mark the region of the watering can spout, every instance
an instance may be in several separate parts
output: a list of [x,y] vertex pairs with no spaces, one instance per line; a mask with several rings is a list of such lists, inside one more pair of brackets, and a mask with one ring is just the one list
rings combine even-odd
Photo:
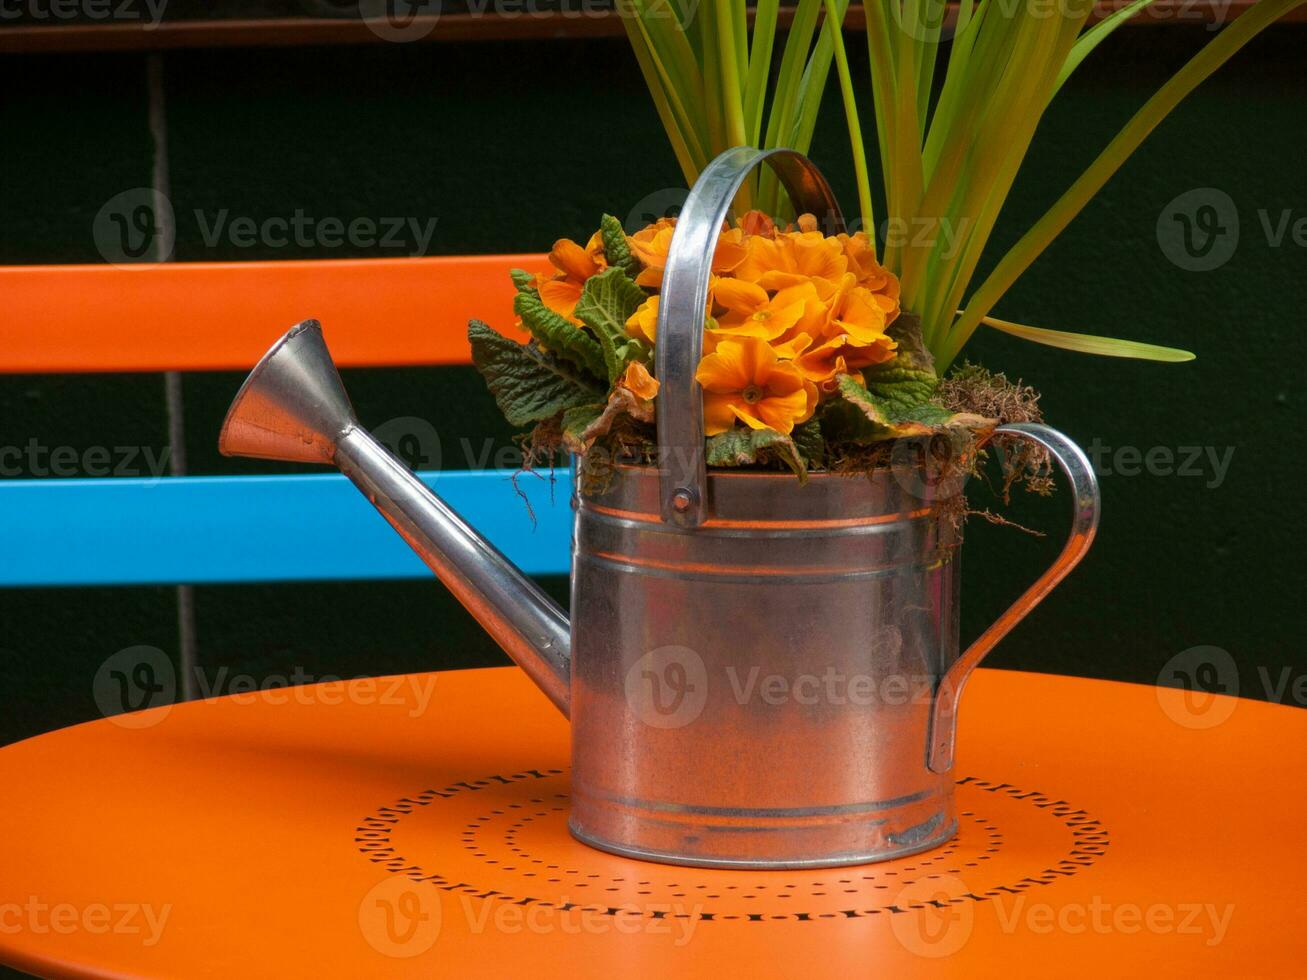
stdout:
[[218,450],[226,455],[335,465],[349,478],[479,622],[566,716],[570,706],[571,648],[569,621],[558,605],[409,471],[389,450],[359,426],[317,322],[309,319],[293,327],[265,354],[237,394],[221,430]]

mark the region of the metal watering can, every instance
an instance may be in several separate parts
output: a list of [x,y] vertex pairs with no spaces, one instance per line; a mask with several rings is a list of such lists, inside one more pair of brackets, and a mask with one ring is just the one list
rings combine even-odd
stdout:
[[737,188],[763,159],[776,170],[799,211],[816,213],[842,230],[844,224],[826,181],[809,161],[793,151],[736,148],[714,160],[692,189],[679,218],[665,270],[656,344],[658,467],[616,466],[612,486],[598,493],[576,490],[570,617],[359,425],[315,320],[296,325],[263,357],[237,395],[219,436],[223,454],[336,465],[354,483],[572,724],[572,834],[593,847],[636,858],[718,868],[793,868],[849,865],[906,856],[942,844],[956,832],[952,769],[958,698],[973,667],[1078,563],[1093,539],[1100,511],[1097,483],[1083,452],[1063,434],[1042,425],[1008,425],[998,430],[1045,447],[1071,480],[1074,525],[1055,564],[959,656],[959,538],[942,505],[961,483],[889,467],[861,479],[814,473],[804,486],[791,474],[705,470],[701,393],[695,380],[715,240]]

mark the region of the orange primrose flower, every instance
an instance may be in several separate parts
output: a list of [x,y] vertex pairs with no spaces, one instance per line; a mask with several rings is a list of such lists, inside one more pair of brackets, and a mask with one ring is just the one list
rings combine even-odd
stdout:
[[626,331],[630,336],[642,339],[652,345],[655,341],[656,328],[658,316],[658,302],[659,296],[655,295],[648,298],[635,310],[625,323]]
[[842,245],[849,269],[856,277],[857,285],[868,289],[878,297],[878,301],[886,312],[886,323],[892,323],[899,315],[900,284],[899,279],[878,263],[867,235],[862,231],[852,235],[842,234],[837,236]]
[[723,334],[755,337],[770,341],[776,340],[815,315],[819,319],[824,312],[816,291],[811,283],[807,282],[780,290],[772,297],[759,285],[738,279],[722,278],[717,281],[714,291],[714,301],[727,310],[717,320],[717,331]]
[[756,283],[769,291],[783,288],[814,279],[821,279],[837,282],[848,270],[848,260],[839,241],[825,238],[819,231],[805,232],[786,232],[771,239],[755,236],[747,240],[745,258],[734,268],[733,273],[737,278]]
[[628,241],[633,245],[637,243],[647,244],[661,231],[667,228],[674,228],[677,219],[670,217],[660,217],[634,234],[628,237]]
[[546,307],[575,323],[581,323],[574,316],[574,309],[581,296],[585,281],[606,267],[601,233],[596,232],[584,248],[569,239],[560,239],[556,241],[548,256],[550,263],[559,271],[553,277],[537,276],[537,286],[541,300]]
[[871,277],[875,277],[882,273],[889,275],[877,261],[869,239],[865,232],[860,231],[850,235],[844,232],[837,236],[849,264],[849,270],[855,274],[860,282]]
[[749,211],[737,220],[737,227],[747,236],[759,236],[767,238],[774,238],[777,233],[777,228],[773,219],[764,212],[755,209]]
[[875,294],[863,287],[854,287],[842,293],[832,311],[829,334],[845,334],[860,346],[890,340],[884,332],[889,323],[885,297]]
[[[777,357],[783,361],[793,361],[812,346],[813,338],[809,334],[800,332],[792,332],[792,335],[781,341],[771,342],[771,346]],[[705,345],[705,350],[709,349]]]
[[[632,251],[644,266],[635,279],[638,285],[648,288],[659,288],[674,232],[674,222],[669,219],[662,219],[668,222],[660,227],[651,226],[628,238],[628,242]],[[719,275],[731,272],[745,257],[744,232],[738,228],[720,232],[712,264],[712,272]]]
[[816,384],[824,391],[832,390],[835,377],[840,374],[860,375],[861,369],[884,362],[895,356],[895,342],[886,337],[875,343],[860,345],[847,336],[837,336],[798,354],[793,361],[794,366],[805,379]]
[[[644,340],[651,345],[655,342],[659,309],[658,294],[646,299],[632,314],[626,321],[625,326],[628,335]],[[705,319],[707,319],[712,308],[713,296],[717,283],[725,281],[713,276],[710,281],[708,302],[705,311]]]
[[705,433],[711,437],[731,429],[737,418],[753,429],[769,428],[788,435],[797,424],[812,417],[818,397],[816,386],[801,375],[791,363],[779,360],[775,351],[763,339],[747,337],[718,339],[714,352],[702,358],[695,377],[704,390],[704,411]]
[[639,399],[646,401],[652,401],[659,391],[659,383],[649,372],[645,365],[638,361],[632,361],[627,366],[622,376],[618,382],[619,386],[629,391]]

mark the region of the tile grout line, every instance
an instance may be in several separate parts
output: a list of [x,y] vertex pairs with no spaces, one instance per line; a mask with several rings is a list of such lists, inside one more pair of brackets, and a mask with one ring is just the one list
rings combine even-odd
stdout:
[[[156,224],[155,261],[171,262],[175,238],[175,221],[169,201],[170,183],[162,55],[153,52],[146,59],[149,127],[153,144],[152,184],[154,195],[153,208]],[[176,586],[179,643],[180,691],[182,701],[195,698],[195,676],[198,656],[193,585],[181,584]],[[164,372],[164,388],[170,450],[170,471],[173,476],[186,475],[184,410],[181,374],[176,371]]]

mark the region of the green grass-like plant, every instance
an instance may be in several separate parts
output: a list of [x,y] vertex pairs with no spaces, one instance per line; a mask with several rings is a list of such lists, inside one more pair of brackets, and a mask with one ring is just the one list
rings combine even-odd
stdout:
[[[960,0],[949,41],[943,38],[949,10],[942,0],[862,0],[870,67],[870,93],[887,214],[882,263],[901,279],[903,307],[921,317],[923,338],[941,373],[952,363],[981,324],[1027,340],[1083,353],[1164,361],[1191,360],[1189,352],[1149,344],[1017,324],[990,316],[1005,293],[1182,99],[1261,31],[1305,0],[1259,0],[1218,34],[1146,102],[1070,187],[977,284],[978,266],[1047,107],[1072,73],[1097,46],[1154,0],[1137,0],[1088,28],[1092,0]],[[842,26],[849,0],[798,0],[777,59],[781,13],[779,0],[759,0],[751,11],[742,0],[618,0],[622,21],[676,156],[689,184],[718,153],[736,145],[787,146],[807,153],[831,67],[835,67],[853,157],[862,227],[876,228],[872,187]],[[785,215],[783,192],[773,174],[765,171],[746,184],[736,206]]]

